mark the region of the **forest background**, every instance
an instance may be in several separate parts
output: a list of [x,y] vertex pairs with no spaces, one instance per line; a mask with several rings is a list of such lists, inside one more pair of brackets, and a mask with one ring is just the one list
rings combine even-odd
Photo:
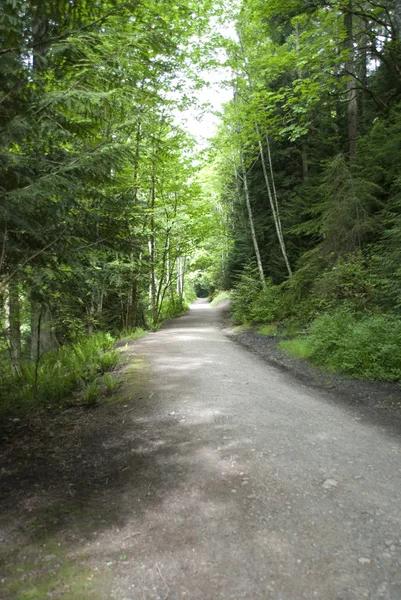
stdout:
[[[276,0],[230,2],[78,0],[1,0],[0,5],[0,229],[1,413],[15,415],[38,403],[62,403],[74,392],[87,403],[95,402],[101,387],[113,387],[112,379],[100,375],[117,364],[113,337],[137,335],[182,312],[195,295],[211,295],[217,290],[231,289],[233,315],[238,323],[269,325],[266,332],[284,336],[283,348],[330,368],[363,377],[398,380],[401,375],[400,309],[401,173],[401,2]],[[204,73],[222,66],[229,68],[232,99],[222,110],[218,131],[207,150],[200,150],[176,116],[198,103]]]

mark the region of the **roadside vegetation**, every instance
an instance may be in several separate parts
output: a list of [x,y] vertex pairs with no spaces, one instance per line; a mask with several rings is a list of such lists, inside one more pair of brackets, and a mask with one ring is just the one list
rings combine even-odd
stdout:
[[227,225],[227,245],[219,250],[219,273],[214,265],[209,268],[212,289],[231,289],[231,305],[234,322],[257,327],[260,333],[282,337],[281,349],[311,360],[322,367],[357,377],[396,380],[401,379],[401,280],[400,257],[401,229],[401,163],[398,156],[401,139],[401,78],[399,68],[401,57],[401,17],[395,2],[331,2],[329,11],[325,3],[242,0],[235,16],[237,39],[226,44],[228,63],[232,70],[233,101],[226,104],[212,151],[215,195],[219,198]]
[[211,300],[211,305],[213,306],[217,306],[223,302],[230,299],[230,293],[227,291],[221,291],[214,294]]
[[390,278],[385,278],[373,264],[370,269],[365,266],[362,253],[358,253],[339,260],[336,266],[330,268],[299,294],[299,288],[295,279],[274,286],[269,280],[263,290],[254,271],[248,269],[241,276],[232,293],[232,312],[235,323],[253,325],[260,334],[278,337],[280,348],[291,355],[307,359],[327,370],[340,372],[353,377],[396,381],[401,379],[401,319],[397,307],[388,302],[388,294],[394,283]]
[[112,339],[135,338],[145,330],[157,330],[163,321],[183,313],[195,296],[190,272],[197,269],[194,256],[209,238],[218,236],[221,229],[215,204],[199,182],[193,137],[176,122],[176,115],[197,103],[196,95],[202,79],[195,72],[201,62],[204,67],[210,58],[207,45],[213,33],[209,21],[213,11],[210,5],[186,0],[178,7],[171,1],[157,7],[153,1],[116,3],[112,0],[40,1],[4,0],[0,26],[0,415],[20,415],[38,405],[78,401],[93,405],[112,380],[101,378],[117,361]]
[[113,385],[105,374],[116,367],[118,360],[118,355],[114,346],[114,339],[110,334],[96,333],[90,338],[84,338],[74,343],[67,344],[58,349],[43,354],[38,361],[21,361],[18,370],[11,369],[9,361],[2,361],[0,382],[0,417],[4,418],[8,416],[19,417],[24,415],[37,406],[54,407],[61,407],[71,404],[80,404],[91,405],[95,404],[101,394],[102,386],[108,391]]

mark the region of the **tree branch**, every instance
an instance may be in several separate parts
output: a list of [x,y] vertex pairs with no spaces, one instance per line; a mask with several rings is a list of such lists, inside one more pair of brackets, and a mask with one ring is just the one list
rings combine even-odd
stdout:
[[[24,46],[24,48],[32,49],[54,43],[55,42],[67,39],[72,35],[82,32],[98,24],[103,22],[115,14],[125,9],[129,2],[130,1],[125,1],[122,5],[111,10],[101,17],[90,23],[78,29],[65,32],[65,33],[55,37],[36,43]],[[21,53],[22,50],[21,47],[13,47],[0,50],[0,55],[12,52],[17,52]]]

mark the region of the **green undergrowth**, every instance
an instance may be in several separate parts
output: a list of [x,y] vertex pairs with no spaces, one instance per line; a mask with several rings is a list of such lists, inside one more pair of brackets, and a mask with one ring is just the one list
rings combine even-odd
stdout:
[[291,340],[284,340],[279,343],[279,348],[289,355],[305,359],[310,358],[312,353],[311,349],[310,342],[307,338],[295,338]]
[[42,355],[37,363],[29,362],[22,363],[19,372],[13,372],[6,362],[1,368],[0,401],[0,416],[4,417],[17,416],[22,416],[32,409],[38,406],[59,406],[73,402],[91,405],[95,404],[104,389],[109,390],[114,386],[109,379],[103,377],[105,373],[114,369],[118,361],[118,355],[114,345],[114,339],[109,333],[96,333],[90,338],[86,338],[72,344],[67,344],[56,350]]
[[273,324],[266,324],[261,326],[257,329],[257,333],[261,335],[270,336],[271,336],[275,337],[279,335],[279,333],[277,325]]
[[230,292],[226,291],[219,291],[213,298],[210,305],[214,307],[217,306],[224,301],[230,298]]
[[340,372],[353,377],[380,380],[396,381],[401,379],[401,319],[393,315],[365,315],[357,314],[345,306],[334,311],[322,315],[313,321],[309,329],[309,335],[280,342],[279,347],[289,354],[303,358],[310,358],[313,363],[330,371]]
[[118,338],[118,339],[122,341],[129,340],[136,340],[146,335],[146,330],[142,328],[136,328],[134,329],[126,329],[120,332]]

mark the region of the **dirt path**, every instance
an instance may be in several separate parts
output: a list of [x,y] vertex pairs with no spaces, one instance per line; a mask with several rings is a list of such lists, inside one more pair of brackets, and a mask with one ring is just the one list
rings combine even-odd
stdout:
[[363,420],[360,413],[334,403],[330,395],[305,386],[231,341],[216,328],[218,310],[200,302],[186,315],[127,348],[126,383],[113,403],[83,414],[74,412],[37,426],[34,449],[29,433],[8,445],[2,456],[1,500],[3,508],[1,524],[3,598],[23,600],[44,598],[143,600],[203,599],[346,600],[401,599],[401,439],[393,432]]

